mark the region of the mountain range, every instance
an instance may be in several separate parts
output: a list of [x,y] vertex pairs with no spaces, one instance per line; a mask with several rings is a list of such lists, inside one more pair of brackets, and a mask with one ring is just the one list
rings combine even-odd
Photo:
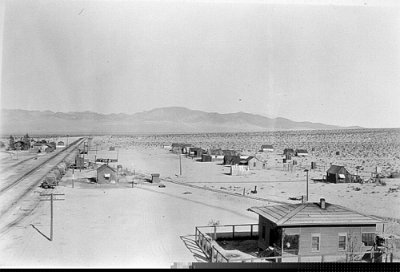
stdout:
[[321,130],[332,129],[361,128],[359,127],[343,127],[319,123],[305,122],[298,122],[283,118],[270,118],[260,115],[242,112],[222,114],[214,112],[207,112],[179,107],[168,107],[164,108],[158,108],[133,114],[102,114],[88,111],[80,112],[67,112],[69,113],[46,111],[34,111],[15,109],[1,109],[1,134],[5,135],[10,134],[76,134],[126,134],[149,133],[176,133],[229,132],[248,132],[282,130]]

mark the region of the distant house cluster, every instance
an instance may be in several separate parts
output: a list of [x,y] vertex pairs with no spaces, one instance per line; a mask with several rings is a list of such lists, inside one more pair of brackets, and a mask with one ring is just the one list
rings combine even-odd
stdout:
[[58,147],[65,147],[65,146],[64,142],[60,141],[56,144],[56,142],[44,140],[44,139],[39,140],[35,140],[32,138],[30,138],[28,134],[27,134],[22,137],[18,138],[17,138],[11,135],[9,138],[9,143],[8,150],[21,150],[28,151],[31,153],[46,153],[53,152]]

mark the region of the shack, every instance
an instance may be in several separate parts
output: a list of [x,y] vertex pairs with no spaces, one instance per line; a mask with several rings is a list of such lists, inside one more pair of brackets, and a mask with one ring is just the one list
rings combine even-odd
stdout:
[[298,156],[308,156],[308,151],[304,149],[296,149],[295,155]]
[[172,146],[171,150],[172,152],[180,154],[188,154],[189,152],[189,148],[193,146],[191,144],[181,143],[172,143],[171,148]]
[[192,157],[201,157],[203,153],[206,153],[206,151],[201,148],[195,147],[189,147],[189,156]]
[[241,156],[235,156],[225,155],[223,159],[223,164],[226,165],[239,165],[241,160],[240,157]]
[[65,147],[65,143],[62,141],[58,141],[60,142],[57,142],[56,148],[64,148]]
[[113,168],[110,166],[106,164],[104,164],[97,168],[97,183],[101,184],[108,183],[113,183],[117,182],[117,171]]
[[266,165],[267,165],[266,161],[262,161],[255,157],[250,156],[247,160],[247,164],[250,170],[257,170],[266,169]]
[[303,262],[314,261],[336,261],[339,255],[345,258],[345,254],[349,247],[360,248],[359,252],[370,250],[374,244],[377,231],[377,224],[384,222],[375,217],[362,214],[345,207],[325,202],[325,199],[321,198],[319,203],[288,204],[258,207],[252,207],[247,210],[254,212],[259,215],[259,232],[258,247],[263,250],[270,248],[274,248],[283,256],[308,256],[301,258]]
[[271,145],[262,145],[261,147],[261,151],[264,152],[273,152],[274,150],[273,146]]
[[332,165],[331,166],[327,171],[326,178],[327,183],[328,182],[335,183],[349,183],[352,181],[351,176],[351,174],[346,170],[344,166]]
[[212,159],[211,155],[206,154],[202,154],[202,158],[201,161],[204,162],[211,162],[212,160]]

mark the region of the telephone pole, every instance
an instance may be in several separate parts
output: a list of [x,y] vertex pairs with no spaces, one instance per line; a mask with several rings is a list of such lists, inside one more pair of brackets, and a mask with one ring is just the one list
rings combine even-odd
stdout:
[[49,194],[40,194],[40,196],[50,196],[50,199],[42,199],[39,201],[50,201],[50,213],[51,211],[50,218],[50,241],[54,240],[53,239],[53,217],[54,219],[53,212],[53,201],[57,201],[66,200],[64,199],[55,199],[54,196],[60,195],[65,196],[65,194],[61,194],[51,193]]
[[182,175],[182,167],[181,158],[181,154],[178,154],[179,158],[180,168],[180,175]]

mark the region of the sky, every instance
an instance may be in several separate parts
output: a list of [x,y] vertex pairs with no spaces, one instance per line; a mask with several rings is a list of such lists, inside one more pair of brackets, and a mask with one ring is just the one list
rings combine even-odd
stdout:
[[161,107],[179,106],[202,111],[223,113],[242,112],[261,114],[270,117],[284,117],[296,121],[307,121],[346,126],[355,125],[374,128],[385,127],[400,127],[400,4],[396,1],[218,1],[116,1],[4,0],[0,2],[1,74],[1,107],[6,109],[49,110],[57,112],[92,111],[103,113],[134,113]]

